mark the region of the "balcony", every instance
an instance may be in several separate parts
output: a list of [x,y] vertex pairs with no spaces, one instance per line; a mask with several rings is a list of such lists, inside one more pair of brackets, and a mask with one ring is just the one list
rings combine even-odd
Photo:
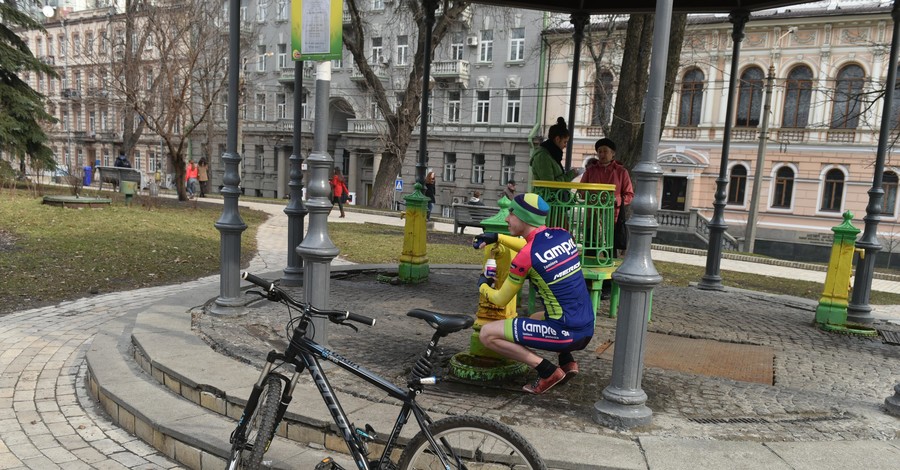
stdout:
[[809,139],[809,133],[807,129],[797,128],[783,128],[777,130],[776,134],[778,142],[789,143],[806,143]]
[[758,130],[755,128],[732,128],[732,139],[736,141],[751,141],[758,140]]
[[446,60],[442,61],[436,61],[432,62],[431,75],[437,80],[441,79],[462,82],[466,82],[469,80],[470,72],[469,62],[465,60]]
[[61,94],[63,98],[74,99],[80,99],[81,97],[81,93],[79,90],[68,88],[66,88],[62,90]]
[[832,143],[855,143],[857,131],[853,129],[845,130],[838,130],[832,129],[827,131],[826,137],[826,141]]
[[[375,74],[379,79],[383,80],[387,80],[389,77],[387,71],[383,67],[375,66],[371,68]],[[354,81],[365,81],[365,78],[360,70],[355,66],[354,66],[352,70],[350,78]]]
[[352,19],[350,14],[347,10],[343,10],[343,23],[344,25],[348,25],[352,23]]
[[348,132],[353,133],[372,134],[384,132],[386,129],[383,122],[384,121],[372,119],[348,119]]
[[[295,76],[295,66],[290,66],[280,69],[278,77],[278,81],[283,84],[293,84]],[[303,75],[302,77],[304,81],[309,80],[315,80],[315,75],[316,71],[315,67],[304,66],[303,71]]]
[[51,66],[55,64],[55,57],[53,56],[40,56],[39,60],[43,63]]

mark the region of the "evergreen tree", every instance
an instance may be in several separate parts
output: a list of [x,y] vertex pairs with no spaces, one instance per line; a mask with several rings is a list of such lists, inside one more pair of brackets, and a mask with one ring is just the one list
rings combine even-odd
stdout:
[[56,164],[52,151],[47,145],[48,139],[41,126],[41,122],[57,122],[45,109],[44,97],[23,80],[20,75],[29,72],[45,74],[49,77],[58,77],[52,67],[38,60],[17,32],[36,30],[44,31],[42,25],[21,11],[17,10],[14,3],[0,2],[0,51],[0,149],[19,158],[20,162],[24,164],[26,157],[34,168],[54,169]]

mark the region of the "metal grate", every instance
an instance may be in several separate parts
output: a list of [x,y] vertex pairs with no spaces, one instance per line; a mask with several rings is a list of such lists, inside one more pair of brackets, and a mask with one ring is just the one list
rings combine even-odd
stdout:
[[894,345],[900,345],[900,331],[891,331],[879,330],[879,332],[882,336],[884,343]]
[[751,417],[715,418],[690,418],[687,420],[700,424],[786,424],[803,423],[845,420],[850,418],[844,415],[830,415],[828,416],[817,416],[777,419],[771,419]]

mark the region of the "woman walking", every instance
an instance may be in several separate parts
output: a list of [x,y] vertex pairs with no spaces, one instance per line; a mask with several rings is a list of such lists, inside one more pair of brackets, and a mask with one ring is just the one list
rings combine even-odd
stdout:
[[332,210],[335,203],[338,204],[340,212],[340,218],[344,218],[345,216],[343,205],[347,200],[349,192],[339,167],[334,167],[333,174],[329,182],[332,189]]

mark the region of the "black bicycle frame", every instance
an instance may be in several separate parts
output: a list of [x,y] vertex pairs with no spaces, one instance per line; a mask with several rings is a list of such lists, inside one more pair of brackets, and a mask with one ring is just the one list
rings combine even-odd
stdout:
[[[284,390],[278,413],[279,423],[292,397],[293,391],[304,368],[307,369],[326,405],[359,470],[369,470],[367,447],[354,431],[348,418],[341,406],[330,383],[321,368],[319,358],[326,360],[372,384],[403,403],[390,435],[385,443],[385,449],[379,460],[379,466],[385,466],[397,439],[410,414],[412,414],[432,445],[436,446],[434,439],[427,430],[432,421],[425,411],[414,401],[418,392],[412,388],[405,391],[382,377],[307,338],[301,325],[294,333],[286,354],[271,352],[251,397],[258,399],[259,394],[256,389],[264,386],[266,378],[271,372],[274,361],[279,360],[293,364],[295,369]],[[436,337],[429,346],[430,349],[436,346]],[[302,364],[295,359],[299,356]]]

